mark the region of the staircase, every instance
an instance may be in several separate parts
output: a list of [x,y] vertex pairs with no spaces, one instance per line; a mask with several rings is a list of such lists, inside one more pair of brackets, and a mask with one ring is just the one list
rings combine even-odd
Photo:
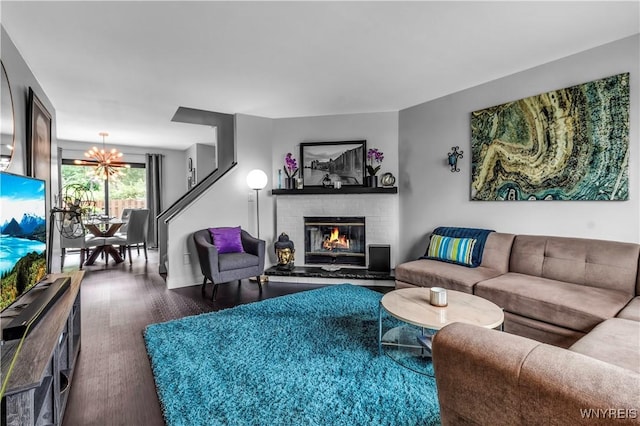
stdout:
[[179,107],[171,121],[216,127],[218,136],[217,147],[218,164],[216,169],[180,198],[156,217],[158,228],[159,273],[168,274],[168,228],[172,219],[197,199],[221,178],[236,166],[235,116],[231,114],[226,114],[189,108]]

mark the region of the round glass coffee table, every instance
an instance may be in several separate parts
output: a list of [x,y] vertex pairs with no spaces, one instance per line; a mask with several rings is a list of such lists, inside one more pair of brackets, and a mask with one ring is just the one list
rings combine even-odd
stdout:
[[[502,309],[494,303],[480,297],[470,294],[451,290],[447,290],[448,305],[443,307],[437,307],[430,304],[430,288],[407,288],[391,291],[382,297],[379,307],[379,331],[378,338],[379,354],[385,353],[401,365],[423,374],[434,376],[431,360],[431,339],[438,330],[451,323],[460,322],[476,325],[487,328],[501,328],[504,320],[504,314]],[[383,334],[383,316],[385,312],[397,320],[397,325],[391,328]]]

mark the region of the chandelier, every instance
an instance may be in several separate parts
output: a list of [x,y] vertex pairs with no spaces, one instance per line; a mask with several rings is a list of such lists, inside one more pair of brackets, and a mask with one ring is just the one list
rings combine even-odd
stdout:
[[108,152],[105,148],[105,139],[109,134],[105,132],[100,132],[99,135],[103,137],[102,146],[100,150],[95,146],[83,154],[88,159],[84,160],[75,160],[74,163],[78,165],[95,165],[94,175],[102,180],[114,179],[123,174],[122,172],[122,168],[130,168],[129,164],[124,163],[119,159],[123,157],[123,153],[117,151],[117,149],[113,148]]

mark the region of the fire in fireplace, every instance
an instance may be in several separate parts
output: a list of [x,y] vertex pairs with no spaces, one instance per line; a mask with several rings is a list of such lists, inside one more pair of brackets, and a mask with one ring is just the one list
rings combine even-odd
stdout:
[[360,266],[366,266],[365,251],[366,244],[365,237],[365,217],[304,217],[305,243],[305,264],[330,264]]
[[322,244],[322,248],[326,250],[332,251],[341,250],[339,249],[347,250],[350,248],[349,239],[344,235],[340,235],[340,229],[336,225],[332,230],[329,236],[324,239]]

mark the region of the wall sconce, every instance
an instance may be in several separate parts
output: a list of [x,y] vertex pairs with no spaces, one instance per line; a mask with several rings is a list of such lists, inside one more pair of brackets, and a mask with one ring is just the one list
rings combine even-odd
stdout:
[[458,151],[460,146],[456,146],[451,148],[452,150],[453,151],[448,153],[448,163],[450,167],[450,171],[453,172],[458,172],[461,170],[457,168],[457,162],[459,158],[463,158],[463,151]]

